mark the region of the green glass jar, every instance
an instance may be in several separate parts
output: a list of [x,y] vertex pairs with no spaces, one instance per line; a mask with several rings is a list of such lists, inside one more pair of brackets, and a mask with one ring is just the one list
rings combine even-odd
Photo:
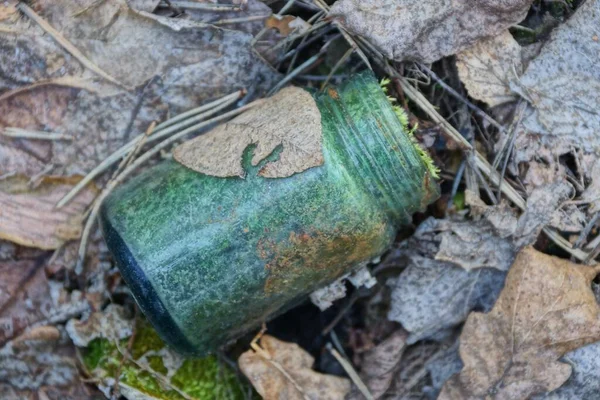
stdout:
[[432,176],[434,172],[400,121],[372,73],[361,73],[336,89],[312,94],[321,115],[323,164],[285,178],[265,178],[251,165],[252,145],[244,153],[245,177],[222,178],[196,172],[171,159],[149,169],[113,193],[102,206],[101,221],[106,242],[139,306],[166,342],[184,354],[200,356],[210,352],[303,300],[310,293],[386,251],[393,242],[397,228],[438,196],[438,188]]

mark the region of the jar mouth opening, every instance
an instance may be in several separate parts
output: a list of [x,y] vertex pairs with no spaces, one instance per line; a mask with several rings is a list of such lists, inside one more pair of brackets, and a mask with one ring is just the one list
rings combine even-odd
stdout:
[[395,220],[401,223],[410,221],[414,212],[422,210],[439,196],[439,190],[431,170],[431,165],[424,160],[421,150],[402,122],[372,72],[368,71],[356,75],[336,89],[332,88],[314,96],[322,114],[324,140],[331,140],[346,160],[345,165],[358,179],[361,185],[386,211]]

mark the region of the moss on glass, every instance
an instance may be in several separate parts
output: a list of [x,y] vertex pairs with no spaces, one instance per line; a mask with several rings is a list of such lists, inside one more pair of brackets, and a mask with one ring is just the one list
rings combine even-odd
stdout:
[[398,226],[408,222],[415,211],[423,209],[439,195],[433,167],[410,135],[373,75],[369,73],[358,75],[340,87],[313,94],[321,115],[324,164],[286,178],[267,179],[257,173],[267,160],[256,166],[251,166],[252,146],[246,149],[243,159],[246,178],[219,178],[195,172],[173,161],[166,161],[146,171],[113,193],[104,206],[101,217],[105,238],[137,302],[164,339],[181,352],[191,355],[203,355],[228,342],[301,301],[311,292],[385,252],[393,242]]

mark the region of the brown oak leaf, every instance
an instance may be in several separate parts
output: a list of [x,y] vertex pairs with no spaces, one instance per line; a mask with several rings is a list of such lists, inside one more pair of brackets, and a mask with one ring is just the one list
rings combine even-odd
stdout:
[[591,282],[600,271],[600,265],[594,268],[575,264],[569,261],[546,255],[528,247],[520,252],[508,274],[505,286],[493,309],[488,313],[470,313],[460,338],[460,355],[464,364],[464,369],[446,383],[440,396],[441,400],[456,399],[525,399],[536,393],[551,391],[559,387],[570,377],[572,368],[569,364],[558,361],[565,353],[600,339],[600,310],[591,288]]

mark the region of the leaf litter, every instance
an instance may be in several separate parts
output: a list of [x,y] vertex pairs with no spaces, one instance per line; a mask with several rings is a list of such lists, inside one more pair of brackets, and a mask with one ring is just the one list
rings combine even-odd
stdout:
[[[509,185],[528,197],[524,212],[519,216],[503,201],[494,207],[492,195],[484,203],[476,192],[463,191],[470,212],[445,210],[446,218],[426,218],[411,237],[399,243],[387,258],[404,270],[380,281],[377,304],[390,306],[381,314],[396,322],[392,333],[363,346],[372,349],[357,358],[360,375],[374,398],[435,398],[444,386],[443,398],[466,398],[495,393],[495,398],[523,398],[538,392],[537,398],[584,398],[595,395],[596,344],[583,345],[599,339],[590,288],[593,269],[535,253],[521,280],[513,277],[524,267],[518,263],[532,244],[553,252],[539,232],[546,226],[559,230],[572,244],[600,203],[595,175],[598,164],[595,156],[592,114],[578,103],[599,104],[593,93],[595,70],[579,79],[595,63],[597,0],[584,2],[566,24],[560,25],[537,56],[537,46],[519,46],[506,29],[525,18],[531,1],[510,1],[479,7],[459,2],[434,8],[428,4],[407,4],[404,10],[393,2],[337,0],[328,16],[339,26],[350,47],[340,63],[328,53],[346,77],[345,63],[350,65],[380,52],[391,59],[429,62],[457,52],[458,72],[472,98],[489,103],[495,116],[523,99],[529,104],[522,121],[518,121],[504,189]],[[4,180],[1,193],[11,201],[18,193],[43,203],[49,198],[37,187],[49,175],[73,176],[85,174],[152,124],[238,89],[247,89],[251,97],[261,96],[282,78],[266,61],[277,65],[282,59],[269,50],[282,36],[319,31],[319,16],[304,24],[293,5],[286,4],[278,19],[264,3],[253,1],[229,4],[197,3],[208,9],[185,8],[185,2],[108,1],[98,2],[36,2],[30,8],[121,86],[83,66],[76,56],[30,18],[23,17],[10,1],[0,6],[1,63],[11,74],[0,74],[0,129],[70,136],[75,140],[37,140],[0,134],[0,175]],[[107,293],[120,299],[126,293],[96,236],[89,257],[93,267],[86,270],[87,292],[66,289],[74,259],[73,243],[81,218],[64,230],[47,223],[50,209],[36,220],[11,229],[11,240],[57,251],[50,261],[46,253],[0,241],[2,276],[13,277],[0,289],[1,319],[9,322],[1,358],[10,366],[0,378],[0,397],[83,398],[94,396],[75,368],[73,342],[80,347],[85,370],[108,397],[119,392],[127,398],[208,398],[204,389],[215,384],[234,398],[245,388],[233,373],[213,359],[192,364],[164,347],[144,320],[133,321],[121,305],[106,305]],[[297,346],[265,335],[260,346],[245,353],[253,367],[270,373],[250,381],[260,393],[318,393],[321,387],[336,386],[331,398],[341,398],[351,390],[347,380],[313,371],[314,359]],[[289,149],[289,139],[278,133],[270,137],[254,164],[266,163],[272,177],[290,175],[319,164],[323,160],[302,157],[297,150],[273,163],[264,158]],[[505,329],[511,310],[515,310],[524,328],[515,330],[517,364],[504,360],[511,355],[499,343],[511,336]],[[227,176],[243,175],[240,150],[228,157]],[[580,299],[582,306],[560,315],[546,312],[555,303],[576,304]],[[25,309],[29,298],[52,311],[51,318]],[[495,150],[510,148],[510,130],[499,131]],[[276,348],[297,361],[275,368],[266,360],[285,358]],[[292,75],[302,84],[320,77],[296,69]],[[85,207],[75,199],[62,212],[82,215]],[[576,171],[557,158],[567,152],[575,155]],[[319,1],[298,5],[302,10],[329,9]],[[561,85],[565,77],[543,75],[547,72],[576,76],[573,85]],[[566,334],[589,334],[584,339],[563,343]],[[240,143],[262,145],[254,135],[242,136]],[[287,375],[311,378],[298,390],[299,377],[291,383]],[[533,315],[546,315],[524,334]],[[576,330],[563,329],[565,316],[572,318]],[[202,157],[203,136],[197,139],[198,152],[191,162]],[[519,299],[515,304],[515,287],[527,289]],[[293,59],[289,73],[297,57],[292,46],[285,49]],[[539,349],[551,333],[554,345]],[[16,191],[11,176],[24,177]],[[45,268],[23,254],[35,254]],[[379,328],[366,326],[362,329],[370,335]],[[461,125],[470,118],[448,119]],[[313,155],[320,144],[312,137]],[[458,28],[468,18],[470,29]],[[344,322],[331,333],[344,332]],[[470,182],[467,189],[487,184]],[[438,138],[429,143],[435,151]],[[413,73],[407,62],[406,77]],[[592,225],[588,235],[598,235]],[[44,226],[43,232],[29,225]],[[359,396],[354,386],[351,398]],[[498,371],[507,372],[499,381]]]

